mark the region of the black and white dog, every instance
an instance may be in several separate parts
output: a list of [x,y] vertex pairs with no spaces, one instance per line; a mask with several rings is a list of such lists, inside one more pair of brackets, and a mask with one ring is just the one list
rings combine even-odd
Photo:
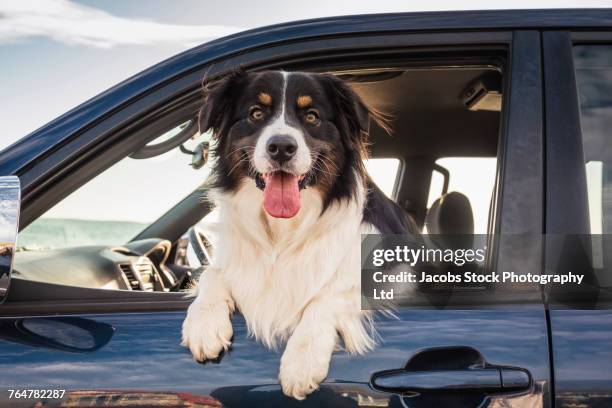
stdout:
[[237,72],[206,86],[204,104],[200,114],[202,131],[212,130],[217,141],[214,152],[213,189],[219,213],[218,247],[212,264],[202,276],[197,289],[197,296],[189,308],[182,332],[183,342],[198,361],[214,359],[229,346],[233,333],[230,317],[237,308],[244,316],[251,334],[270,348],[286,343],[280,366],[279,378],[284,394],[301,400],[315,389],[327,374],[332,353],[341,339],[345,349],[351,353],[364,353],[374,346],[374,330],[370,313],[361,310],[360,287],[360,246],[362,233],[413,233],[415,229],[410,219],[371,182],[364,168],[369,122],[373,120],[382,124],[381,115],[366,105],[350,86],[332,75],[277,71],[255,73]]

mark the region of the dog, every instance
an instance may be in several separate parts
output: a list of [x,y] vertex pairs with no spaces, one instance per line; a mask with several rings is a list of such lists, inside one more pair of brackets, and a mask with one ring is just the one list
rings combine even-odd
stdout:
[[348,353],[362,354],[375,347],[376,335],[371,312],[361,310],[360,283],[360,253],[361,233],[415,233],[416,229],[410,217],[375,186],[365,169],[370,122],[387,127],[383,115],[367,105],[347,83],[331,74],[276,71],[249,72],[238,71],[205,85],[203,106],[199,115],[201,131],[212,131],[214,141],[213,164],[210,182],[219,215],[219,243],[211,264],[202,275],[182,328],[182,342],[199,362],[214,359],[230,346],[233,333],[230,317],[238,309],[245,318],[250,334],[271,349],[286,345],[280,363],[279,380],[284,394],[299,400],[316,390],[327,375],[332,354],[341,342]]

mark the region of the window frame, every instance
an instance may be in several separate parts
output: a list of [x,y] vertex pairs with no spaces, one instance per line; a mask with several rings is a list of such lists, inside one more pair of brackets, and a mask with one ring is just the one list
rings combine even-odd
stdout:
[[[377,53],[394,47],[407,54],[436,54],[448,49],[455,53],[506,49],[508,71],[504,73],[504,108],[500,132],[495,198],[494,234],[541,232],[542,174],[541,170],[542,138],[540,40],[538,31],[488,31],[353,35],[293,42],[247,51],[219,63],[186,73],[111,115],[99,119],[78,136],[54,150],[43,160],[35,162],[20,173],[24,186],[23,212],[26,225],[58,201],[57,186],[62,181],[73,179],[78,171],[82,184],[112,165],[114,158],[124,157],[127,153],[157,137],[172,121],[172,126],[198,110],[200,78],[206,73],[211,76],[238,66],[246,68],[273,68],[279,66],[304,65],[306,58],[313,66],[318,62],[312,53],[336,53],[347,58],[353,53]],[[172,310],[184,309],[190,303],[182,293],[139,293],[79,288],[53,288],[58,297],[44,301],[33,300],[24,290],[31,294],[40,289],[35,282],[21,282],[21,296],[4,304],[0,310],[0,315],[67,313]],[[167,221],[202,197],[190,195],[164,216]],[[516,256],[516,249],[496,241],[494,253],[503,256]],[[522,257],[541,265],[541,253],[530,248]],[[194,224],[210,210],[203,207],[198,214],[192,212],[185,220]],[[525,168],[522,162],[524,154],[530,154],[536,166]],[[67,181],[62,194],[73,191],[81,185]],[[405,164],[400,157],[400,170],[396,185],[404,180]],[[162,232],[163,228],[143,230],[139,238]],[[532,192],[529,199],[517,193],[521,188]],[[521,82],[511,80],[511,76],[522,78]],[[539,298],[535,297],[528,300],[539,304]]]
[[[496,186],[493,195],[494,210],[490,213],[489,236],[500,238],[490,240],[490,249],[492,254],[488,270],[511,270],[518,271],[538,268],[543,263],[543,244],[541,239],[544,223],[544,174],[543,170],[544,146],[544,118],[541,45],[540,32],[532,30],[514,32],[508,72],[505,78],[503,104],[506,110],[502,117],[501,136],[498,148]],[[540,288],[523,292],[522,303],[538,303],[538,298],[542,299]],[[517,236],[524,236],[521,247],[517,245],[517,239],[504,240],[504,236]],[[522,79],[513,81],[512,77]]]

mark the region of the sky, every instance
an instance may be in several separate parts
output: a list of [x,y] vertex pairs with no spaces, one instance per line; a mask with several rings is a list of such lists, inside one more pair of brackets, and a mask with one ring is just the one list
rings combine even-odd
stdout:
[[464,1],[434,0],[423,2],[392,0],[338,2],[315,0],[300,2],[271,0],[264,2],[245,1],[157,0],[109,0],[105,1],[33,0],[0,0],[0,122],[3,128],[0,137],[0,150],[68,110],[119,82],[158,62],[201,43],[238,31],[282,22],[336,15],[388,12],[450,10],[455,9],[601,7],[612,7],[612,1],[526,0],[468,0]]
[[[576,7],[612,7],[612,1],[526,0],[468,0],[464,1],[434,0],[423,2],[392,0],[338,2],[316,0],[297,2],[273,0],[258,2],[244,0],[232,1],[174,0],[108,0],[104,1],[82,0],[0,0],[0,124],[0,150],[63,113],[121,81],[169,57],[210,40],[244,30],[277,23],[329,16],[370,13],[449,10],[561,8]],[[94,211],[105,219],[127,219],[149,222],[170,204],[157,200],[159,208],[150,203],[147,211],[134,205],[126,214],[126,204],[108,201],[109,205],[87,206],[84,197],[96,203],[112,182],[116,190],[122,188],[131,191],[129,183],[116,184],[127,174],[131,174],[135,184],[150,177],[149,170],[140,163],[122,162],[99,181],[84,189],[82,195],[69,198],[64,206],[59,206],[49,215],[61,216],[78,214],[80,218],[87,218],[86,210]],[[176,152],[158,160],[159,168],[171,164],[182,171],[180,192],[189,191],[201,181],[202,176],[187,172],[187,157],[177,157]],[[156,189],[143,188],[141,194],[155,195]],[[179,199],[174,191],[174,203]]]

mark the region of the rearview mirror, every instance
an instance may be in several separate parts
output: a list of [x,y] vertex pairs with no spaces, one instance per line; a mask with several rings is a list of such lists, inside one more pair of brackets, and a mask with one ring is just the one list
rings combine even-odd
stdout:
[[16,247],[16,242],[18,227],[20,204],[20,183],[18,177],[14,176],[4,176],[0,178],[0,303],[4,302],[7,296],[9,287],[14,255]]

